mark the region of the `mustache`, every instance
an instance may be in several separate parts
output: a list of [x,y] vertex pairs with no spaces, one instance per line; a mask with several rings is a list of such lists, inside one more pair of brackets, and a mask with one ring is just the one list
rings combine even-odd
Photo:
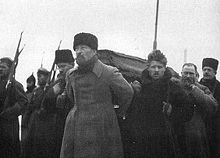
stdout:
[[204,76],[211,76],[207,73],[204,73]]
[[182,77],[182,81],[185,83],[191,83],[189,84],[195,83],[195,78],[186,77]]
[[158,75],[160,73],[158,72],[154,72],[153,75]]

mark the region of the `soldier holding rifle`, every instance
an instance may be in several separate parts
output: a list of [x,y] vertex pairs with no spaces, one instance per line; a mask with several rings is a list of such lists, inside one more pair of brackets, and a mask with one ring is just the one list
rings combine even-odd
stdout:
[[7,57],[4,57],[0,59],[0,157],[5,158],[19,158],[20,156],[20,152],[19,131],[19,127],[18,116],[21,115],[21,114],[25,107],[28,101],[22,85],[22,84],[15,80],[15,72],[18,62],[18,58],[23,49],[19,50],[20,45],[22,36],[22,32],[21,34],[14,59],[14,61]]
[[[48,74],[48,79],[46,85],[41,92],[42,96],[37,104],[38,104],[38,110],[34,112],[33,116],[31,120],[29,133],[25,147],[24,157],[29,158],[49,158],[47,157],[55,158],[59,158],[64,126],[66,116],[71,107],[65,105],[69,104],[65,104],[66,98],[62,98],[65,86],[65,75],[68,70],[74,66],[74,59],[71,50],[64,49],[62,50],[57,50],[55,53],[55,59],[51,70]],[[56,80],[50,79],[54,70],[55,66],[57,66],[60,72],[58,75]],[[57,104],[57,100],[59,100],[59,104]]]

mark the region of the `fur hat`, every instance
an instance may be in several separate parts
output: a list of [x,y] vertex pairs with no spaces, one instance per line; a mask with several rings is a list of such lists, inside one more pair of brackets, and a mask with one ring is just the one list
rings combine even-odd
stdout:
[[202,62],[202,68],[204,68],[206,66],[213,68],[216,72],[217,71],[218,65],[218,60],[217,60],[213,58],[204,58]]
[[37,75],[42,74],[46,76],[49,75],[49,71],[47,69],[43,68],[39,68],[37,72]]
[[96,36],[92,34],[88,33],[78,33],[80,34],[76,34],[74,37],[73,48],[75,51],[75,47],[79,45],[84,45],[88,46],[92,49],[93,49],[97,50],[98,48],[98,40]]
[[56,64],[61,63],[69,63],[74,62],[74,57],[73,59],[72,51],[68,49],[65,49],[61,50],[56,50],[55,53],[55,62]]
[[0,59],[0,63],[6,63],[10,68],[11,66],[13,62],[14,61],[10,58],[8,57],[4,57]]

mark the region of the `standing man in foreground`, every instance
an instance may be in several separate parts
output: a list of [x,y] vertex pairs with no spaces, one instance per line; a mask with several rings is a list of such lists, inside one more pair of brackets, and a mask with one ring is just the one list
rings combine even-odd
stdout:
[[133,97],[133,90],[129,83],[124,79],[118,69],[104,64],[99,60],[96,54],[98,46],[98,41],[97,37],[89,33],[78,33],[74,38],[73,48],[76,53],[76,60],[78,67],[67,75],[67,94],[74,105],[74,107],[67,116],[62,145],[61,150],[61,158],[82,158],[80,157],[89,158],[123,158],[123,152],[120,131],[115,111],[113,106],[112,99],[113,94],[117,96],[119,100],[120,110],[119,115],[123,117]]
[[[213,58],[204,58],[202,64],[203,77],[200,81],[201,84],[207,86],[210,90],[217,101],[219,106],[220,103],[220,83],[216,78],[217,71],[218,65],[218,60],[217,60]],[[207,123],[207,130],[209,138],[209,144],[210,148],[211,158],[219,158],[220,156],[220,110],[218,106],[218,109],[214,116],[210,117],[208,122]]]
[[172,76],[171,71],[167,67],[167,59],[163,53],[159,50],[155,50],[148,55],[148,60],[149,66],[142,72],[141,89],[140,93],[136,96],[133,102],[134,110],[127,119],[130,119],[130,129],[133,136],[133,140],[135,143],[134,147],[133,152],[126,156],[132,158],[179,158],[180,156],[178,145],[175,138],[174,127],[180,126],[185,122],[190,120],[193,113],[193,106],[189,103],[187,95],[184,91],[179,84],[171,80]]
[[12,81],[6,88],[6,86],[8,78],[13,61],[9,58],[5,57],[0,59],[0,157],[5,158],[19,158],[20,156],[20,152],[19,131],[19,127],[18,116],[21,115],[21,114],[25,107],[28,101],[22,85],[17,81],[14,78]]

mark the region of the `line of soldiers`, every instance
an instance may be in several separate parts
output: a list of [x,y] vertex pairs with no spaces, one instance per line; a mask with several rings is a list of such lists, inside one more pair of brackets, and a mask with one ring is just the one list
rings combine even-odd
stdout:
[[[98,40],[95,35],[88,33],[79,33],[74,36],[73,49],[76,53],[76,60],[77,66],[74,65],[74,60],[71,50],[65,49],[55,51],[55,63],[59,69],[59,73],[56,80],[48,85],[48,79],[51,75],[49,71],[43,68],[38,69],[37,74],[37,88],[35,85],[36,81],[33,74],[27,79],[27,91],[25,93],[21,84],[15,80],[11,83],[10,87],[6,88],[7,78],[10,67],[13,61],[9,58],[0,58],[0,155],[4,158],[60,158],[124,158],[216,158],[220,157],[220,112],[219,108],[220,98],[220,84],[216,77],[218,65],[218,60],[211,58],[205,58],[202,63],[203,78],[198,82],[198,74],[196,65],[192,63],[185,63],[182,67],[181,77],[174,77],[171,72],[167,67],[167,59],[163,53],[159,50],[152,51],[148,56],[148,66],[142,73],[141,80],[128,83],[117,68],[104,64],[99,60],[97,55],[98,45]],[[21,133],[21,142],[19,142],[19,131],[18,116],[22,114]],[[114,104],[119,104],[119,109],[114,109]]]

